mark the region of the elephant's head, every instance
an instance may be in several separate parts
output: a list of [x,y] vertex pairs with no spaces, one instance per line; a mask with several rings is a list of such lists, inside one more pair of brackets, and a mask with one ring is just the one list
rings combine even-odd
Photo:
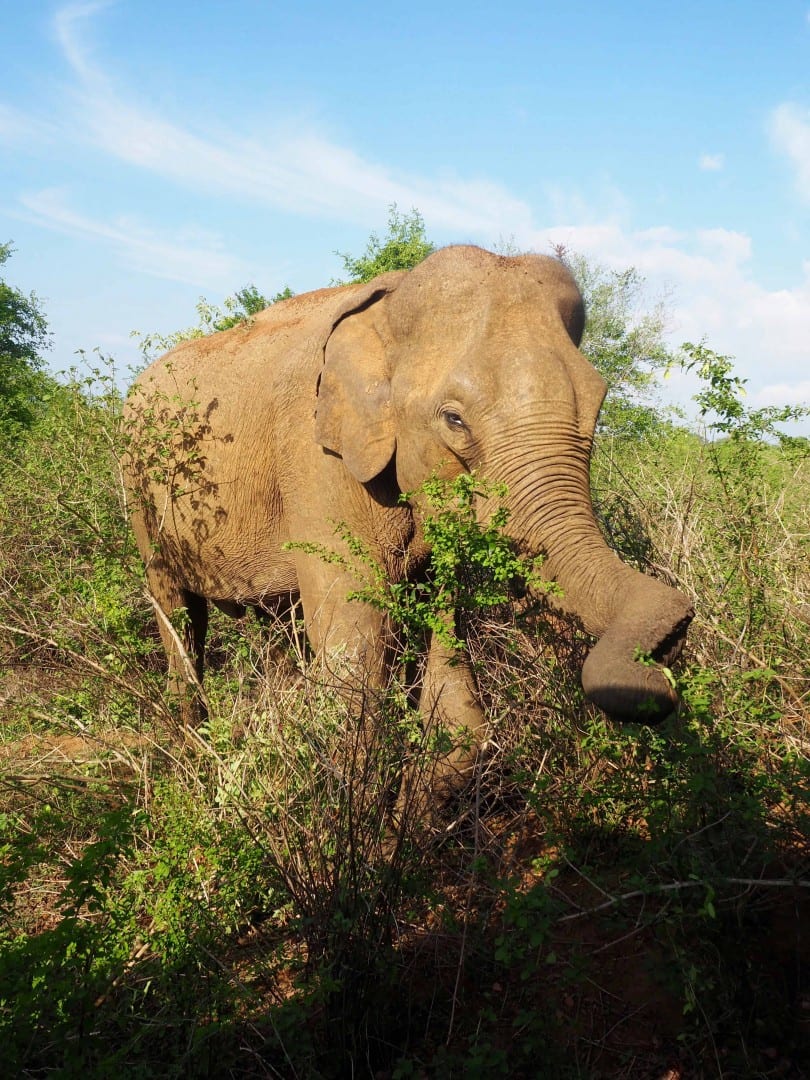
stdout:
[[583,665],[582,682],[588,696],[613,717],[651,719],[669,713],[677,700],[661,666],[637,659],[642,654],[666,665],[679,653],[694,610],[685,595],[623,564],[607,546],[593,517],[588,468],[595,426],[606,383],[578,350],[584,324],[583,304],[578,288],[564,265],[555,259],[535,256],[501,257],[473,247],[451,247],[437,252],[409,273],[386,275],[362,308],[343,317],[328,340],[319,390],[316,438],[326,448],[340,455],[357,480],[366,484],[393,462],[401,491],[414,491],[437,470],[448,477],[468,469],[508,487],[509,533],[523,551],[546,554],[545,572],[554,577],[564,592],[558,606],[579,617],[586,630],[600,638]]

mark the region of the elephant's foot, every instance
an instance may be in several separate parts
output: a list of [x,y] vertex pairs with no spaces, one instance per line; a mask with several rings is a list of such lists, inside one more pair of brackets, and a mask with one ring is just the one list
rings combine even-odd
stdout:
[[209,714],[208,702],[204,691],[199,682],[191,682],[181,676],[172,675],[169,679],[167,690],[167,696],[172,709],[173,715],[177,717],[177,726],[180,731],[188,731],[196,733],[206,724]]
[[433,720],[426,728],[423,738],[410,763],[404,768],[401,783],[392,811],[392,827],[401,837],[421,832],[446,833],[462,820],[467,819],[474,802],[473,792],[486,747],[481,743],[483,717],[479,718],[474,729],[456,724],[453,728]]

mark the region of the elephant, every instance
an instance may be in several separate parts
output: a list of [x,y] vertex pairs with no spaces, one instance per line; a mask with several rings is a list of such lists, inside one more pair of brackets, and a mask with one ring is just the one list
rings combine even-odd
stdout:
[[[509,516],[505,531],[520,551],[545,556],[543,572],[560,586],[552,605],[575,616],[596,641],[580,674],[585,694],[612,718],[649,721],[671,712],[678,702],[665,668],[680,652],[694,610],[683,593],[624,564],[602,539],[590,496],[590,461],[595,427],[607,384],[579,350],[586,318],[581,293],[563,261],[547,255],[502,256],[461,244],[438,250],[413,269],[387,272],[368,282],[318,290],[276,303],[242,326],[180,344],[138,376],[125,411],[131,439],[123,464],[132,503],[132,519],[168,658],[171,683],[183,700],[183,720],[196,724],[205,711],[201,687],[209,600],[234,616],[300,602],[310,647],[316,657],[342,656],[355,676],[385,687],[396,652],[396,629],[377,606],[348,599],[359,583],[342,562],[320,559],[314,549],[346,551],[334,523],[361,541],[392,583],[423,573],[431,555],[421,533],[419,498],[409,497],[432,475],[451,479],[466,471],[503,485]],[[466,751],[458,751],[452,768],[468,772],[486,733],[471,667],[434,633],[422,669],[419,709],[471,734]],[[171,617],[181,607],[187,612],[178,629]]]

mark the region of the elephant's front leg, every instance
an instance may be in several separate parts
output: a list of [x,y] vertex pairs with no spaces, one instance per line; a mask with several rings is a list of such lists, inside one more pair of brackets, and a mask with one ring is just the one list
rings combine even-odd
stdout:
[[363,708],[363,695],[369,690],[379,690],[387,687],[393,651],[393,641],[388,620],[382,612],[362,602],[347,598],[361,586],[358,579],[311,555],[301,556],[298,570],[299,586],[307,636],[326,681],[337,689],[342,698],[351,703],[352,710],[358,712]]
[[420,706],[424,718],[430,757],[433,762],[431,787],[440,796],[448,797],[458,793],[469,780],[485,740],[485,718],[479,702],[474,676],[466,653],[445,643],[435,632],[431,640],[425,668]]

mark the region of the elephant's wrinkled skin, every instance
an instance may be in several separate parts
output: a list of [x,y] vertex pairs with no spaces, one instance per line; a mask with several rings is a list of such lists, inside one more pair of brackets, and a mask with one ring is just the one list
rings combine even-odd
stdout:
[[[413,492],[435,472],[449,477],[468,469],[508,487],[508,532],[526,553],[546,553],[544,572],[562,586],[560,605],[600,639],[585,662],[582,678],[587,695],[613,717],[645,719],[670,711],[676,700],[661,667],[635,661],[639,650],[666,664],[678,653],[693,611],[683,594],[624,565],[606,545],[594,520],[589,491],[591,441],[606,384],[578,350],[584,319],[581,295],[565,267],[554,259],[534,256],[500,257],[470,246],[442,249],[410,272],[390,272],[368,283],[318,291],[275,304],[245,326],[182,344],[142,373],[127,406],[136,440],[124,464],[133,498],[134,527],[159,615],[186,606],[189,617],[179,635],[159,618],[174,684],[187,690],[195,675],[184,664],[180,636],[201,680],[208,599],[236,615],[248,604],[271,609],[288,597],[300,596],[309,639],[316,654],[361,658],[367,676],[383,685],[393,636],[380,611],[346,598],[358,581],[315,555],[284,548],[290,540],[337,548],[336,521],[362,540],[392,580],[400,580],[426,560],[412,506],[398,504],[399,492]],[[469,671],[433,641],[425,670],[421,707],[476,732],[482,722]],[[186,719],[201,707],[192,693]]]

